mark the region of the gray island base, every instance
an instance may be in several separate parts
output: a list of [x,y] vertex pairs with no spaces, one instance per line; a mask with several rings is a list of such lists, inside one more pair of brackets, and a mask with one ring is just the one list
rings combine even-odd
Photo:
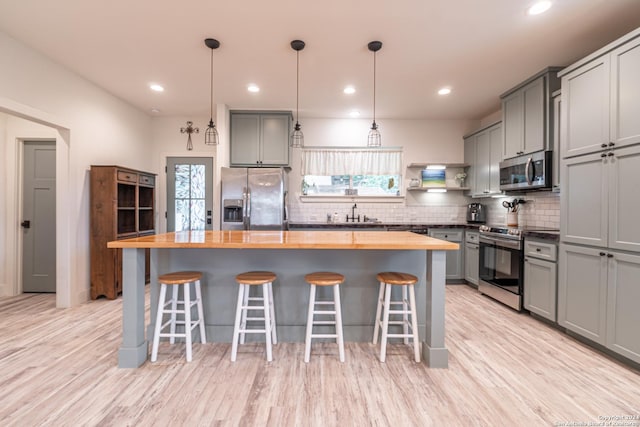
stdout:
[[[252,270],[269,270],[278,275],[273,288],[278,337],[278,342],[304,342],[309,292],[309,285],[303,280],[306,274],[316,271],[332,271],[345,275],[345,281],[341,286],[342,310],[345,341],[368,342],[372,341],[378,290],[377,273],[383,271],[399,271],[416,275],[419,279],[416,289],[418,326],[422,347],[423,360],[432,368],[448,368],[448,352],[444,340],[445,292],[445,260],[446,250],[352,249],[308,249],[290,248],[284,249],[262,248],[258,249],[218,248],[161,248],[151,246],[151,318],[154,323],[159,288],[157,276],[171,271],[192,270],[203,271],[202,292],[207,338],[208,342],[231,342],[238,286],[234,278],[239,273]],[[153,323],[147,326],[145,338],[144,309],[145,288],[144,283],[145,250],[143,246],[123,248],[123,334],[118,364],[122,368],[140,367],[148,359],[148,342],[152,336]],[[440,241],[424,236],[418,237],[436,242]],[[411,359],[410,350],[406,356]]]

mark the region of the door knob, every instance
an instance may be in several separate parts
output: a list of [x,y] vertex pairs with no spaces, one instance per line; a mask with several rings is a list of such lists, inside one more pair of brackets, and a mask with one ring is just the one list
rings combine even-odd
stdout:
[[28,229],[30,228],[30,220],[26,220],[24,221],[20,224],[23,228]]

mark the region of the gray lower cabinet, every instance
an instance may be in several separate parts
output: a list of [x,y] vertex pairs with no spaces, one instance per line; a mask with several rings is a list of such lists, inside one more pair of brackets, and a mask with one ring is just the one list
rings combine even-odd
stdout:
[[607,306],[607,335],[606,344],[608,348],[630,359],[640,363],[640,311],[637,306],[640,301],[640,255],[633,255],[616,252],[611,252],[612,257],[608,258],[608,283]]
[[475,232],[465,232],[465,281],[478,287],[479,273],[479,233]]
[[289,138],[291,119],[291,112],[258,112],[230,111],[231,131],[230,161],[231,166],[254,167],[285,166],[289,166]]
[[606,324],[607,266],[606,256],[601,256],[600,253],[606,254],[602,249],[560,244],[560,267],[558,297],[558,324],[599,344],[605,344]]
[[640,362],[640,335],[637,330],[640,323],[640,312],[637,308],[637,303],[640,299],[640,255],[633,255],[605,249],[585,247],[567,244],[560,244],[560,267],[558,301],[558,324],[636,362]]
[[555,244],[532,240],[525,240],[524,286],[524,308],[542,317],[555,322],[557,306],[556,302],[557,288],[557,268],[556,259],[557,247]]
[[428,232],[429,236],[434,238],[451,242],[458,243],[461,247],[456,251],[446,251],[446,280],[452,282],[462,282],[465,278],[464,249],[463,238],[464,230],[458,229],[429,229]]

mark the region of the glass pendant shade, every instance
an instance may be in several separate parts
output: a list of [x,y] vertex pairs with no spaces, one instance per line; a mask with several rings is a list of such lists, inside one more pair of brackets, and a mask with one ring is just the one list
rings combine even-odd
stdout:
[[368,137],[367,146],[370,147],[381,147],[381,135],[378,129],[377,125],[374,121],[369,132]]
[[293,132],[290,135],[290,147],[295,148],[300,148],[304,147],[304,135],[298,122],[296,122]]
[[205,144],[208,145],[218,145],[219,143],[219,135],[214,123],[212,119],[211,119],[207,128],[205,132]]

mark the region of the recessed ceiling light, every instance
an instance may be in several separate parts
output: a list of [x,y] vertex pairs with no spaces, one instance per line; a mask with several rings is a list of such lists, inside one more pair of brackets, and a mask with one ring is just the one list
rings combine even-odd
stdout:
[[352,86],[346,86],[343,91],[346,94],[354,94],[356,91],[354,87]]
[[438,90],[438,94],[443,96],[451,93],[451,88],[447,87],[444,87]]
[[356,118],[360,116],[360,112],[356,110],[352,110],[349,114],[352,118]]
[[547,0],[543,0],[535,3],[526,11],[530,15],[537,15],[545,12],[551,7],[552,3],[551,1]]
[[151,108],[151,110],[150,111],[155,114],[160,113],[161,111],[160,109],[156,108]]
[[164,91],[164,87],[158,84],[154,83],[153,83],[149,85],[150,89],[156,92],[162,92]]
[[250,84],[247,86],[247,90],[250,92],[256,93],[260,91],[260,88],[255,84]]

